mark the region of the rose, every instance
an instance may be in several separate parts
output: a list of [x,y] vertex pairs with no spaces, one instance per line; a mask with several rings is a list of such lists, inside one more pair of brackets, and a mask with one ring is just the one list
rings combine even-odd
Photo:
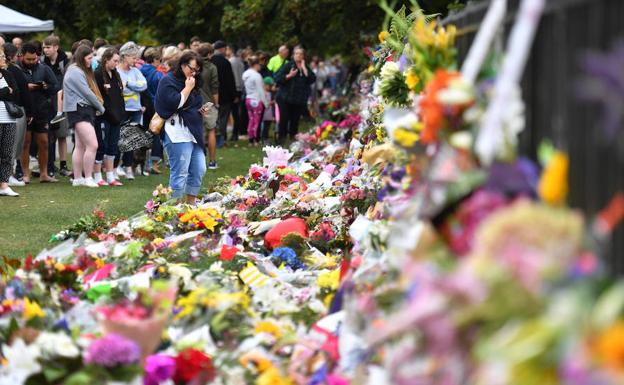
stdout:
[[176,368],[174,376],[174,381],[177,383],[186,383],[201,375],[208,381],[214,378],[215,370],[211,358],[200,350],[190,348],[184,350],[175,358]]

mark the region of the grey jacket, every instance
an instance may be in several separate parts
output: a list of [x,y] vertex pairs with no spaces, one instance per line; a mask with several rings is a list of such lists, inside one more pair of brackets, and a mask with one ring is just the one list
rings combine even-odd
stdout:
[[76,111],[78,104],[91,106],[102,113],[106,110],[103,105],[98,99],[94,92],[89,87],[85,73],[80,68],[74,64],[71,64],[66,71],[63,80],[63,88],[64,92],[63,99],[63,111],[67,112]]

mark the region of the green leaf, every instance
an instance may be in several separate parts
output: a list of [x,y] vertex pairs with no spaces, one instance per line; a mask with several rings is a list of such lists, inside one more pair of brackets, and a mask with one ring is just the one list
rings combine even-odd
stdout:
[[43,369],[43,373],[45,377],[48,382],[55,383],[63,377],[67,375],[67,369],[63,367],[58,367],[48,365],[48,366],[44,367]]

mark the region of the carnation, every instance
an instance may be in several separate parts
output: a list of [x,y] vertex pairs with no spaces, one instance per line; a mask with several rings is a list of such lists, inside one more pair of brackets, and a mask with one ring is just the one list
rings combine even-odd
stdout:
[[135,364],[139,362],[141,354],[139,346],[133,341],[117,334],[109,334],[99,339],[93,341],[86,351],[85,358],[85,363],[93,364],[110,368],[122,365]]

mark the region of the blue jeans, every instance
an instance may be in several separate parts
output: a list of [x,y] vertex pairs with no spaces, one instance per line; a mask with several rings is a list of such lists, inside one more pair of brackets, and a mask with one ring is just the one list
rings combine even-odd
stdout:
[[95,129],[98,142],[98,149],[96,155],[96,161],[102,161],[105,156],[113,158],[119,154],[118,144],[120,133],[120,126],[111,124],[108,121],[101,117],[97,117],[95,121]]
[[163,141],[165,150],[168,156],[170,171],[170,186],[173,191],[172,197],[176,198],[180,198],[185,195],[197,196],[201,187],[203,177],[206,171],[206,160],[204,150],[197,144],[192,142],[172,143],[166,132]]

